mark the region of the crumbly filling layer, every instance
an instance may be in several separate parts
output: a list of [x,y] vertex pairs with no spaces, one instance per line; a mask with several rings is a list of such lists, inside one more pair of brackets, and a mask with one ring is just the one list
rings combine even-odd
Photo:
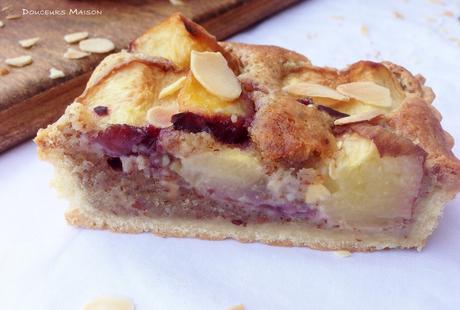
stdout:
[[[196,136],[204,134],[183,133],[181,141],[151,126],[141,128],[127,125],[113,125],[103,131],[88,136],[90,148],[96,146],[103,155],[106,163],[120,178],[139,173],[147,179],[139,183],[154,182],[156,187],[150,191],[134,191],[129,194],[136,198],[130,203],[119,205],[116,212],[138,212],[147,216],[223,217],[236,223],[284,221],[302,221],[314,226],[342,229],[357,229],[369,231],[391,231],[404,234],[410,224],[416,200],[419,194],[423,177],[423,156],[410,153],[398,156],[383,156],[374,142],[355,133],[347,133],[337,138],[337,155],[308,168],[295,169],[279,166],[275,169],[266,165],[250,147],[242,145],[230,147],[226,144],[208,145],[203,149],[196,148],[188,143],[198,141]],[[189,193],[206,200],[206,206],[196,203],[185,209],[164,210],[158,202],[158,198],[185,203]],[[175,146],[184,152],[169,153]],[[209,201],[216,203],[214,208],[209,206]]]

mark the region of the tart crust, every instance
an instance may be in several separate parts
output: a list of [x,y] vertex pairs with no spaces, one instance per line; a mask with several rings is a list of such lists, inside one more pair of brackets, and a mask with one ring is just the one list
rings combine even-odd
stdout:
[[[420,75],[415,76],[400,66],[387,62],[379,63],[360,61],[343,70],[313,66],[306,57],[279,47],[223,42],[212,44],[212,37],[206,34],[206,43],[230,58],[228,62],[244,86],[243,97],[253,103],[253,119],[248,128],[250,142],[243,148],[257,156],[266,171],[273,172],[283,168],[297,168],[329,158],[336,152],[335,139],[345,132],[354,132],[375,142],[381,155],[397,156],[406,153],[423,158],[423,185],[418,196],[407,232],[403,235],[385,231],[372,232],[358,229],[337,229],[300,221],[258,221],[236,222],[219,214],[219,208],[225,207],[236,213],[241,208],[217,201],[212,197],[180,188],[174,190],[181,199],[168,199],[168,195],[155,197],[152,193],[164,191],[164,184],[145,174],[148,169],[134,168],[135,172],[117,171],[105,164],[107,155],[99,148],[94,148],[91,134],[104,129],[107,124],[103,124],[86,110],[91,95],[106,81],[134,63],[138,66],[153,66],[164,76],[163,87],[186,75],[188,69],[176,66],[166,59],[134,50],[108,56],[95,70],[85,91],[57,122],[40,131],[35,140],[40,158],[50,161],[56,168],[55,188],[70,200],[71,207],[66,213],[67,222],[76,226],[130,233],[150,232],[163,237],[193,237],[212,240],[233,239],[243,242],[260,242],[273,245],[290,246],[303,246],[324,250],[370,251],[388,248],[422,248],[437,226],[443,207],[460,189],[460,162],[452,152],[453,138],[441,128],[441,114],[431,105],[435,95]],[[295,82],[317,83],[331,88],[357,80],[374,81],[392,90],[393,107],[377,118],[363,123],[334,127],[332,116],[325,112],[303,105],[282,91],[285,85]],[[226,144],[209,134],[186,133],[178,137],[170,134],[171,129],[167,129],[158,136],[164,148],[179,159],[203,150],[217,150],[229,148]],[[149,202],[158,208],[159,212],[146,214],[137,204],[136,188],[141,194],[150,189]],[[192,36],[205,31],[198,27],[190,27],[190,21],[186,21],[186,29],[194,29]],[[137,210],[127,211],[122,205],[132,205]],[[213,210],[215,216],[206,216],[206,209]],[[184,21],[184,17],[174,15],[174,21]],[[134,47],[145,41],[145,37],[135,41]],[[187,217],[187,210],[193,210],[193,216]],[[150,89],[153,94],[161,89]],[[148,74],[141,76],[149,81]]]

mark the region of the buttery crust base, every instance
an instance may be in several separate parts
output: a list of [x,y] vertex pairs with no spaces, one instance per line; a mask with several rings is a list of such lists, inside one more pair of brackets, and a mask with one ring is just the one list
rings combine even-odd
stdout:
[[452,199],[452,195],[442,191],[434,191],[420,202],[415,215],[416,220],[407,238],[378,234],[373,235],[357,231],[341,231],[316,228],[303,223],[288,222],[284,223],[267,223],[261,224],[249,223],[245,226],[232,224],[230,221],[221,219],[192,219],[161,217],[155,218],[136,215],[118,215],[108,212],[102,212],[90,206],[87,201],[93,199],[83,188],[79,178],[71,172],[69,161],[54,161],[58,172],[53,184],[60,193],[70,200],[71,207],[67,210],[65,216],[67,221],[72,225],[85,228],[109,230],[120,233],[151,233],[163,237],[185,237],[215,240],[234,239],[244,243],[259,242],[279,246],[299,246],[322,250],[374,251],[389,248],[414,248],[421,250],[424,246],[428,237],[435,230],[444,205],[448,201]]

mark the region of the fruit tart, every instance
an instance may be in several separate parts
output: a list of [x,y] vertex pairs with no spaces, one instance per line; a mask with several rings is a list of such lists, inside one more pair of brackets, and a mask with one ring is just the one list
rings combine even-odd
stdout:
[[54,185],[71,203],[65,217],[69,223],[76,226],[130,233],[148,232],[167,237],[193,237],[213,240],[230,238],[245,242],[260,242],[275,245],[308,247],[325,250],[371,251],[387,248],[422,248],[437,225],[444,205],[460,190],[460,161],[452,154],[453,138],[440,126],[441,114],[431,105],[435,95],[424,83],[424,78],[390,62],[359,61],[342,70],[314,66],[306,57],[280,47],[220,42],[198,25],[176,13],[134,40],[127,50],[106,57],[94,71],[82,95],[75,100],[57,122],[39,131],[35,140],[40,157],[52,163],[56,169]]

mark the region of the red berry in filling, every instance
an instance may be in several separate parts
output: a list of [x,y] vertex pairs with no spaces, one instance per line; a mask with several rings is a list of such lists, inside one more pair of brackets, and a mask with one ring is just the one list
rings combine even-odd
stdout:
[[93,138],[95,142],[101,145],[107,155],[115,157],[132,154],[149,154],[156,148],[156,140],[160,131],[161,130],[153,126],[141,127],[136,127],[128,125],[118,125],[112,125],[100,132]]
[[99,116],[104,116],[108,115],[108,108],[105,106],[97,106],[93,109],[95,113]]
[[173,126],[175,130],[183,130],[189,132],[195,133],[204,131],[209,133],[215,137],[218,140],[222,142],[231,144],[238,143],[242,143],[248,140],[249,136],[245,119],[238,117],[234,123],[231,119],[231,117],[219,115],[212,117],[206,117],[190,112],[185,112],[174,115],[172,119]]

